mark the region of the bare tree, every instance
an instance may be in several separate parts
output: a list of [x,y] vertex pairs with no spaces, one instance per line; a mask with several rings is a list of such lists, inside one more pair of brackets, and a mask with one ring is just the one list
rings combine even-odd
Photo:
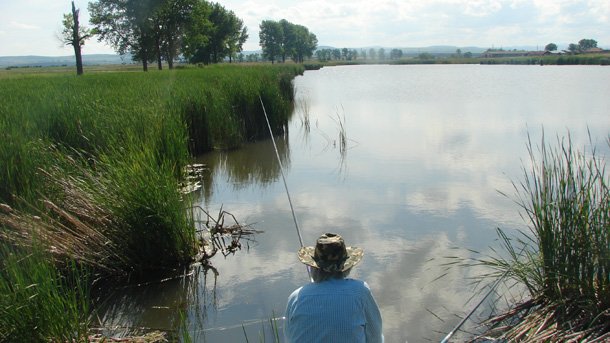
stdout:
[[79,10],[75,8],[74,1],[72,1],[72,12],[63,15],[64,17],[62,22],[63,26],[60,39],[66,45],[72,45],[74,49],[76,61],[77,75],[83,75],[83,68],[81,48],[84,44],[86,39],[91,38],[91,32],[88,28],[80,26],[79,19]]

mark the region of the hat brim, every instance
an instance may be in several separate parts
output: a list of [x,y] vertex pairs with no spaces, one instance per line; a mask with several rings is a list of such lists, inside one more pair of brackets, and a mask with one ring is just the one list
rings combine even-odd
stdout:
[[[343,268],[339,271],[343,272],[350,269],[356,265],[362,260],[364,251],[362,248],[354,247],[346,247],[347,254],[347,258],[343,265]],[[314,259],[315,246],[309,246],[307,247],[302,247],[298,252],[298,257],[301,262],[309,266],[316,268],[321,269],[320,267]]]

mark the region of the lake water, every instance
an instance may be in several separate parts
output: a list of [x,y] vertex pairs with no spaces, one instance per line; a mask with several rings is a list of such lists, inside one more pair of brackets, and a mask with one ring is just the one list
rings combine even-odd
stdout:
[[[307,72],[295,80],[297,104],[286,135],[277,139],[288,186],[305,245],[312,245],[322,232],[339,232],[349,245],[363,247],[366,256],[350,275],[368,282],[382,312],[386,342],[406,342],[439,341],[478,300],[473,286],[464,279],[477,271],[443,267],[449,256],[469,257],[468,248],[490,254],[490,246],[497,247],[496,227],[510,232],[526,228],[514,203],[497,191],[514,194],[511,181],[522,181],[522,166],[529,164],[526,146],[528,134],[536,145],[540,141],[543,129],[550,142],[570,131],[575,147],[589,146],[588,130],[601,155],[609,155],[608,145],[604,143],[610,132],[610,68],[593,66],[502,66],[454,65],[393,66],[387,65],[330,67]],[[181,310],[193,340],[201,342],[240,342],[259,341],[259,335],[266,334],[266,341],[271,341],[268,319],[282,316],[288,294],[309,280],[305,269],[295,255],[300,245],[271,140],[251,144],[237,151],[211,153],[200,160],[211,168],[201,193],[199,205],[215,214],[221,207],[240,220],[263,232],[253,237],[254,241],[242,241],[243,248],[234,255],[213,257],[212,264],[217,272],[196,267],[190,276],[121,292],[101,319],[108,325],[172,330],[179,328]],[[340,140],[341,125],[347,141],[343,147]]]

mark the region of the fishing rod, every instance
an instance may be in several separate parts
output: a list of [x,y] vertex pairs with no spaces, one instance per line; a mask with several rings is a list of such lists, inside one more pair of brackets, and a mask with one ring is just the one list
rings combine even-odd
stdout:
[[[477,308],[481,306],[484,301],[493,291],[499,284],[508,274],[508,273],[512,271],[512,266],[507,269],[504,272],[494,283],[490,289],[474,308],[469,312],[467,316],[463,318],[461,322],[443,338],[440,343],[447,343],[449,339],[453,336],[476,310]],[[515,261],[517,261],[522,255],[526,248],[524,245],[521,250],[517,256],[516,255]],[[506,239],[507,239],[501,231],[500,230],[500,234]]]
[[[260,95],[259,94],[259,99],[261,104],[266,121],[275,152],[277,160],[279,164],[282,178],[291,211],[296,230],[301,248],[304,247],[303,241],[297,218],[294,209],[288,188],[285,176],[283,171],[283,167],[274,137],[273,131],[272,131],[266,110],[264,104]],[[310,269],[308,267],[307,269],[310,281],[313,281]]]
[[452,330],[442,339],[440,343],[448,343],[450,338],[459,330],[462,326],[472,315],[482,304],[487,297],[491,294],[508,273],[512,269],[507,269],[495,282],[490,289],[474,308],[469,312],[467,316],[463,318],[457,326]]

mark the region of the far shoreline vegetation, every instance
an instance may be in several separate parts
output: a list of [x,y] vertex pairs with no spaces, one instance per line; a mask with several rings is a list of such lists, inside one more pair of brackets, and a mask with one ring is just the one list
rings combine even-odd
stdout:
[[[433,65],[437,64],[446,65],[470,64],[491,65],[551,65],[560,66],[579,65],[606,66],[610,65],[610,51],[573,54],[547,54],[535,53],[523,50],[519,51],[506,51],[516,54],[513,56],[483,57],[484,53],[474,54],[469,57],[456,54],[445,54],[422,53],[417,55],[403,56],[399,58],[375,59],[366,59],[361,57],[354,59],[327,59],[308,58],[303,60],[302,64],[306,70],[315,70],[323,67],[353,65]],[[21,73],[48,73],[72,71],[75,65],[67,63],[35,62],[30,64],[20,65],[8,65],[0,69],[0,78],[9,76]],[[89,72],[120,71],[141,71],[141,65],[133,62],[127,63],[93,63],[84,63],[83,68]],[[220,63],[247,66],[273,64],[269,61],[261,60],[259,53],[242,57],[238,55],[236,59],[231,62],[227,60]],[[206,67],[202,64],[193,64],[182,62],[175,62],[173,68],[185,69]],[[274,64],[298,64],[289,59],[285,62],[277,62]]]
[[[561,66],[583,65],[598,66],[610,66],[610,52],[570,55],[556,55],[499,57],[480,57],[436,56],[428,53],[417,56],[405,57],[398,59],[376,60],[330,60],[321,62],[316,59],[305,59],[301,65],[307,70],[316,70],[324,67],[358,65],[458,65],[462,64],[497,65],[518,65]],[[49,63],[45,65],[34,63],[30,65],[8,66],[0,69],[0,79],[14,77],[26,74],[44,74],[63,73],[73,71],[74,66],[66,63],[58,64]],[[84,63],[84,70],[95,73],[112,71],[117,72],[121,71],[130,72],[141,71],[141,65],[134,63],[123,63],[119,64],[105,63]],[[266,65],[272,65],[267,61],[241,61],[237,60],[230,63],[226,62],[220,64],[245,66]],[[206,66],[179,62],[174,64],[174,68],[183,69],[204,68]],[[275,63],[291,65],[295,63],[289,60],[284,63]]]

